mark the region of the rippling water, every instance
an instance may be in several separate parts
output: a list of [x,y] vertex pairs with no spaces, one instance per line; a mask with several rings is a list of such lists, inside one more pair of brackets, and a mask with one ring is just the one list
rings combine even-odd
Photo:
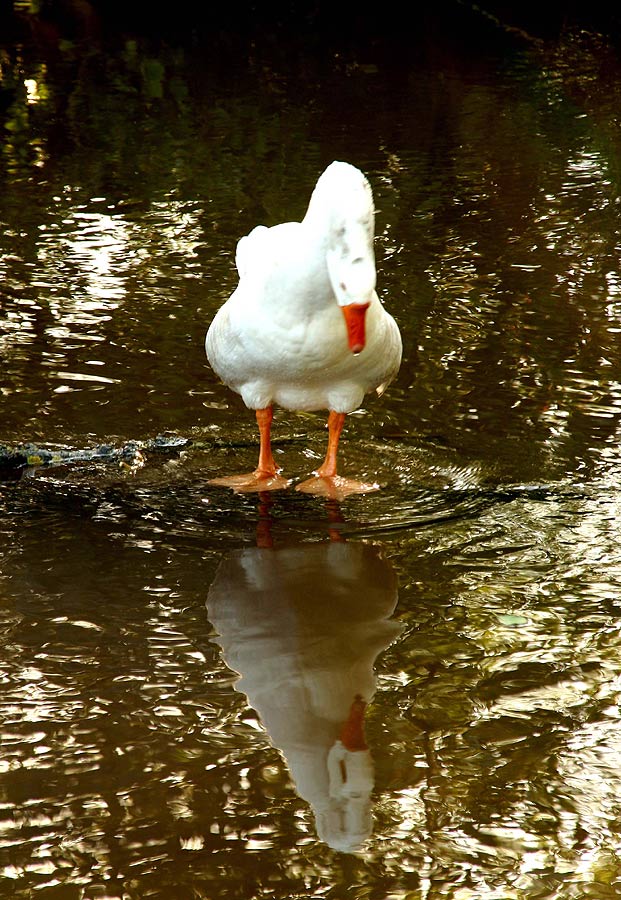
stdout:
[[[129,34],[83,41],[36,30],[0,45],[0,107],[5,133],[0,166],[0,442],[55,448],[119,447],[166,433],[194,441],[183,451],[34,468],[0,482],[0,897],[25,898],[433,898],[608,898],[621,891],[620,597],[621,243],[619,238],[621,66],[605,39],[575,30],[545,44],[486,21],[474,48],[436,31],[406,59],[349,48],[327,58],[255,47],[233,59],[217,44],[158,42]],[[252,225],[300,218],[319,171],[333,158],[346,158],[368,172],[377,202],[378,290],[403,330],[404,360],[398,379],[384,396],[350,417],[342,446],[345,471],[381,482],[382,491],[336,504],[290,491],[260,497],[233,494],[208,484],[213,476],[253,467],[257,450],[253,417],[209,370],[202,350],[205,327],[235,285],[234,244]],[[325,451],[324,417],[276,413],[276,453],[290,478],[306,478]]]

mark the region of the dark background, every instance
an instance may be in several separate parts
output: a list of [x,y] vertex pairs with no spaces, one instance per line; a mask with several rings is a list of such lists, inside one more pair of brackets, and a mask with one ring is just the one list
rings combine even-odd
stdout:
[[[34,0],[30,3],[4,0],[0,5],[0,40],[4,45],[30,37],[52,46],[57,39],[84,40],[115,33],[157,36],[170,40],[192,40],[253,41],[260,37],[299,39],[307,49],[315,45],[325,49],[334,43],[392,51],[397,46],[413,49],[434,38],[438,29],[474,41],[485,41],[487,27],[497,29],[499,23],[508,33],[520,31],[534,39],[555,39],[567,28],[582,27],[599,31],[618,40],[621,32],[621,15],[617,4],[576,0],[572,2],[521,0],[517,2],[495,2],[491,0],[475,3],[450,0],[421,4],[415,2],[365,5],[351,2],[300,1],[212,3],[190,0],[180,4],[156,3],[143,0]],[[282,52],[293,53],[295,45],[289,44]]]

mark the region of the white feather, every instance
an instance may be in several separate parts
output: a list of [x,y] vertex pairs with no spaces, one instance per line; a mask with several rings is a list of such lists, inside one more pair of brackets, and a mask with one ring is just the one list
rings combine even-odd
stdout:
[[[345,162],[333,162],[319,178],[303,221],[286,223],[269,228],[260,225],[237,243],[236,262],[240,278],[238,287],[216,315],[206,335],[206,350],[209,362],[222,381],[239,394],[250,409],[264,408],[274,403],[291,410],[328,409],[347,414],[361,405],[365,393],[383,390],[396,375],[401,361],[402,345],[398,326],[381,304],[375,291],[375,267],[373,255],[373,201],[370,187],[362,172]],[[345,322],[340,306],[352,303],[370,303],[366,316],[366,345],[357,356],[349,348]]]

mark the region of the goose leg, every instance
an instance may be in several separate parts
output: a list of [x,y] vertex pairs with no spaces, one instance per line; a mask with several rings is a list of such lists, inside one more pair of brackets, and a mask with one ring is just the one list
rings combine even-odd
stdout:
[[229,487],[238,492],[268,491],[282,489],[289,485],[290,481],[279,475],[278,469],[274,460],[271,448],[271,425],[273,417],[273,410],[271,406],[256,410],[256,418],[259,429],[260,439],[259,461],[256,469],[250,473],[239,475],[227,476],[211,479],[209,483],[220,486]]
[[299,491],[327,497],[332,499],[341,500],[352,494],[365,493],[379,489],[379,485],[375,483],[371,484],[343,477],[337,475],[337,454],[339,442],[345,419],[345,414],[331,410],[328,419],[328,447],[324,461],[313,477],[304,481],[295,488]]
[[332,478],[337,475],[337,453],[340,436],[345,422],[345,414],[330,411],[328,419],[328,427],[329,431],[328,442],[328,446],[324,462],[318,469],[316,474],[320,477]]
[[273,417],[273,408],[270,406],[263,409],[256,409],[256,418],[259,430],[260,438],[260,446],[258,466],[254,474],[260,478],[269,478],[275,476],[278,471],[272,454],[271,445],[271,425]]

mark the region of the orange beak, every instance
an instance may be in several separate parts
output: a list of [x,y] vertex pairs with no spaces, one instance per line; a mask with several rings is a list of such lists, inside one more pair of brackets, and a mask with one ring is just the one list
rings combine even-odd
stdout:
[[352,303],[341,307],[345,320],[347,331],[349,348],[353,354],[357,355],[365,348],[365,315],[370,303],[359,304]]

